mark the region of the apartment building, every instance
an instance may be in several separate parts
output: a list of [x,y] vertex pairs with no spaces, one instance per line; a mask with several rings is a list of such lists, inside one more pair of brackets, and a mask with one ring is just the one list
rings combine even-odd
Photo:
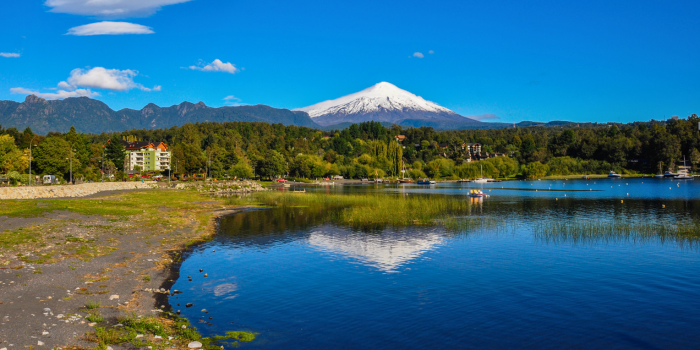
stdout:
[[156,144],[149,142],[136,141],[132,142],[122,141],[127,151],[127,155],[125,158],[125,164],[124,168],[127,170],[134,171],[137,165],[143,172],[154,171],[164,171],[170,169],[171,159],[171,153],[169,152],[166,144],[162,142]]

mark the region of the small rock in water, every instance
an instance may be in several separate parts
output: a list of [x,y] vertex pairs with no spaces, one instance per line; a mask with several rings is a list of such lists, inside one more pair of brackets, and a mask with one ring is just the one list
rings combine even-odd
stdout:
[[193,306],[193,303],[188,303],[187,302],[186,307],[188,307],[188,308]]
[[203,273],[203,269],[199,269],[200,274],[202,271]]
[[188,348],[201,348],[203,344],[197,341],[193,341],[188,344]]
[[205,313],[208,311],[206,309],[202,309],[201,312]]
[[176,313],[179,315],[180,315],[181,311],[179,310],[178,309]]
[[208,277],[208,273],[207,275],[205,272],[204,277]]

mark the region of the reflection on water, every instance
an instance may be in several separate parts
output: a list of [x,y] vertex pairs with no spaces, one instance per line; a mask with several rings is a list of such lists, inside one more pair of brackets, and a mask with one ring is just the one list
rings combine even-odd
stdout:
[[387,230],[378,234],[367,234],[337,227],[323,227],[310,232],[308,239],[308,244],[322,251],[341,254],[358,260],[365,264],[387,272],[395,271],[399,267],[442,243],[443,237],[434,229],[417,229]]
[[[699,249],[686,249],[669,233],[654,232],[654,225],[665,223],[672,225],[700,218],[700,181],[668,189],[668,183],[642,184],[642,180],[593,184],[569,182],[519,182],[506,185],[528,190],[498,190],[495,183],[480,187],[492,196],[483,200],[465,197],[465,185],[440,185],[433,188],[378,186],[344,186],[310,190],[334,193],[380,192],[389,196],[438,195],[461,196],[470,204],[464,216],[481,234],[458,234],[440,227],[387,228],[364,231],[333,225],[328,212],[303,208],[279,208],[255,210],[222,218],[216,239],[196,248],[182,264],[181,275],[194,277],[192,282],[180,278],[172,288],[184,291],[170,300],[206,337],[232,330],[246,330],[262,333],[254,342],[243,347],[277,349],[344,348],[401,349],[524,348],[613,348],[696,348],[700,338],[696,328],[700,321],[700,259]],[[579,189],[595,185],[595,191],[542,191],[538,189]],[[472,224],[478,221],[500,223],[496,226]],[[191,308],[177,307],[189,301],[196,305]],[[560,229],[559,234],[546,233],[544,229]],[[210,276],[203,279],[202,269]]]

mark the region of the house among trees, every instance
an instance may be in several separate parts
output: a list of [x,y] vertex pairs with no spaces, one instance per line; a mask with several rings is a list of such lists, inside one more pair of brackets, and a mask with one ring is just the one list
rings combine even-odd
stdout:
[[130,141],[123,140],[121,141],[125,148],[127,153],[124,162],[124,169],[130,171],[164,171],[170,169],[170,165],[171,155],[166,144],[162,142],[155,144],[151,142],[137,141]]
[[478,143],[463,143],[462,145],[462,149],[468,151],[470,154],[475,155],[479,154],[481,151],[481,145]]
[[403,142],[405,140],[406,136],[404,135],[396,135],[394,138],[395,140],[399,142]]

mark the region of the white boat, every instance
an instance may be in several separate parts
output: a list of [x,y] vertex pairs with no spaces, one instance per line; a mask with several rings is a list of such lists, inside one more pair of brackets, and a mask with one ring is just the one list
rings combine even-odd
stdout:
[[621,176],[622,175],[618,174],[611,170],[609,174],[608,173],[608,178],[620,178]]
[[486,183],[491,179],[484,177],[483,176],[483,165],[481,165],[481,177],[474,180],[471,182],[478,183]]
[[683,166],[679,166],[678,174],[674,177],[674,179],[685,180],[693,180],[694,176],[690,174],[690,167],[686,166],[685,163],[685,156],[684,159],[684,164]]
[[432,185],[436,184],[436,181],[427,179],[422,179],[418,181],[417,184],[422,185]]
[[659,174],[658,174],[653,177],[657,178],[661,178],[665,177],[663,173],[662,168],[661,162],[659,162]]

